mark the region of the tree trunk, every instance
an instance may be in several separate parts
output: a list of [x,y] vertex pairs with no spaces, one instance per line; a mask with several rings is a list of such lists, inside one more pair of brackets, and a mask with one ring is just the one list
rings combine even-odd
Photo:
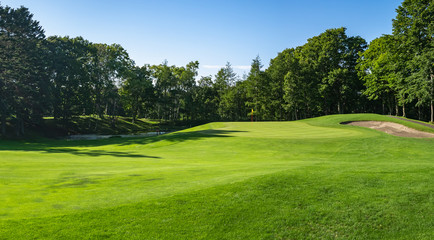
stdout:
[[388,111],[388,115],[392,115],[393,113],[393,107],[390,101],[388,101],[387,104]]
[[19,128],[20,124],[19,125],[19,121],[18,118],[16,123],[15,130],[15,134],[17,137],[20,136],[20,132]]
[[431,122],[433,122],[434,124],[434,108],[433,104],[434,90],[434,74],[431,74],[430,79],[431,77],[431,120],[430,118]]
[[18,114],[17,113],[16,132],[16,136],[23,136],[25,132],[24,129],[24,122],[20,115]]
[[112,115],[112,123],[111,121],[112,128],[115,128],[116,127],[116,123],[117,109],[117,100],[115,100],[113,106],[113,111],[111,115]]
[[395,116],[398,116],[399,114],[399,108],[397,104],[395,106]]
[[5,136],[6,134],[6,119],[5,115],[2,114],[1,117],[1,135]]
[[98,115],[96,113],[95,115],[94,119],[95,117],[95,122],[94,131],[96,131],[98,127],[98,121],[99,123],[98,119]]
[[431,100],[431,122],[434,122],[434,109],[433,100]]
[[137,113],[137,107],[138,109],[137,104],[134,104],[133,110],[132,113],[132,123],[134,124],[136,119]]
[[405,108],[405,104],[403,104],[402,109],[403,113],[402,117],[406,117]]
[[393,115],[393,105],[394,101],[393,103],[393,98],[389,96],[387,99],[387,105],[389,113],[389,115]]
[[431,122],[434,123],[434,108],[433,104],[434,90],[434,74],[431,74]]
[[21,131],[21,135],[24,136],[25,133],[24,122],[25,121],[21,120],[21,128],[20,126]]

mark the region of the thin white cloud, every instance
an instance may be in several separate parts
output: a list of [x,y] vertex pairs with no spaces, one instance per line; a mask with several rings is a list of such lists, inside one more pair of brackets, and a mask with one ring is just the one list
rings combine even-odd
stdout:
[[214,65],[203,65],[204,68],[209,69],[220,69],[225,67],[226,66]]

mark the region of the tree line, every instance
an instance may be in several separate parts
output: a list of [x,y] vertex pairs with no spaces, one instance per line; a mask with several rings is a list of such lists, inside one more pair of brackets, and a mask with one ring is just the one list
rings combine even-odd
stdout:
[[433,121],[434,77],[434,13],[432,0],[406,0],[397,9],[397,15],[393,22],[393,34],[380,36],[369,44],[360,36],[347,36],[345,28],[330,29],[319,35],[309,39],[303,46],[283,50],[272,60],[265,70],[258,55],[252,62],[250,72],[242,77],[236,76],[229,62],[214,76],[198,76],[199,62],[193,61],[184,66],[172,66],[166,61],[158,65],[136,66],[124,48],[117,44],[107,44],[93,43],[80,37],[75,38],[55,36],[46,37],[42,28],[26,7],[15,8],[0,6],[0,111],[1,133],[6,135],[6,122],[14,124],[16,135],[24,135],[26,125],[40,123],[46,115],[65,122],[76,116],[95,115],[101,118],[110,118],[115,125],[117,116],[130,116],[133,122],[138,118],[159,119],[173,121],[241,121],[250,119],[251,109],[256,120],[293,120],[338,113],[371,112],[406,116]]

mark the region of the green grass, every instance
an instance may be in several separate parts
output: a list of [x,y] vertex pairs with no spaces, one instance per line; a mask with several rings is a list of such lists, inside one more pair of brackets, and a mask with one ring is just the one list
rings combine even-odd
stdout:
[[338,124],[343,121],[366,120],[392,121],[434,133],[434,130],[412,123],[374,114],[331,115],[329,116],[294,122],[212,123],[162,136],[137,139],[113,139],[86,141],[0,141],[0,239],[393,239],[431,239],[434,233],[434,139],[416,139],[391,136],[371,129]]
[[30,123],[25,125],[25,137],[16,137],[15,132],[14,120],[9,120],[6,125],[6,135],[4,136],[0,135],[0,139],[27,139],[48,138],[57,138],[69,135],[82,134],[104,134],[102,135],[131,134],[142,133],[159,131],[164,132],[169,132],[184,129],[188,127],[199,125],[199,122],[177,121],[161,121],[146,119],[138,119],[132,124],[132,117],[125,117],[119,116],[114,119],[109,116],[105,116],[101,118],[95,115],[73,117],[67,121],[60,119],[55,119],[52,117],[44,117],[40,123],[31,125]]

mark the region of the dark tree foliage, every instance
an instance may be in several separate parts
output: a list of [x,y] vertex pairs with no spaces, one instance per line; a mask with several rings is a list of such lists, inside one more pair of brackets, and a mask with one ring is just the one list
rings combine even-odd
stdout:
[[44,57],[44,41],[45,37],[44,32],[38,22],[33,19],[33,15],[24,7],[16,9],[0,6],[0,92],[1,96],[0,111],[2,126],[2,133],[5,134],[5,127],[6,119],[10,118],[15,123],[16,135],[24,135],[24,122],[38,122],[44,114],[44,109],[48,104],[49,84],[46,74],[46,60]]
[[201,77],[196,86],[194,92],[193,101],[193,105],[195,108],[195,115],[197,120],[204,121],[214,121],[219,120],[219,116],[217,110],[219,103],[218,98],[218,94],[217,90],[214,86],[211,75],[205,77]]
[[60,119],[67,120],[74,116],[79,115],[86,111],[87,105],[91,100],[90,81],[90,76],[88,72],[91,57],[90,52],[91,43],[80,37],[72,39],[68,37],[60,37],[54,36],[47,39],[48,52],[49,60],[49,78],[51,82],[52,108],[52,112],[55,119]]
[[195,79],[197,75],[199,64],[197,61],[191,62],[184,67],[169,66],[167,61],[161,63],[163,64],[151,66],[153,82],[154,82],[156,99],[155,103],[154,118],[168,120],[192,120],[193,116],[195,116],[195,107],[193,106],[194,98],[194,93],[196,85]]
[[152,73],[149,65],[145,65],[142,67],[133,67],[130,71],[125,79],[120,90],[122,102],[125,110],[127,114],[131,115],[133,124],[137,118],[146,117],[152,113],[148,111],[152,108],[152,103],[155,102],[154,89],[152,82]]
[[396,50],[399,54],[400,62],[402,66],[399,72],[405,86],[401,91],[403,111],[403,116],[405,116],[405,103],[415,102],[416,107],[421,107],[430,106],[430,120],[434,123],[434,108],[433,104],[434,98],[434,14],[434,2],[431,0],[406,0],[396,9],[397,15],[393,22],[393,33],[398,43]]
[[287,119],[296,119],[328,114],[362,111],[364,107],[360,105],[363,104],[363,99],[360,95],[363,88],[356,69],[358,54],[366,48],[366,41],[359,37],[348,37],[345,32],[345,28],[330,29],[318,36],[312,38],[304,45],[295,49],[288,49],[279,54],[276,58],[272,60],[268,71],[272,80],[279,83],[274,85],[283,89],[283,104],[284,108],[287,112]]
[[434,10],[433,1],[429,0],[406,0],[396,9],[397,15],[393,22],[393,35],[385,35],[371,42],[370,46],[361,56],[359,67],[360,74],[365,83],[366,89],[364,92],[369,98],[374,99],[380,98],[383,103],[389,106],[395,103],[395,115],[401,114],[397,106],[402,108],[401,112],[404,117],[408,115],[433,122],[434,120],[434,108],[433,104],[434,94],[434,43],[433,39],[434,33]]

